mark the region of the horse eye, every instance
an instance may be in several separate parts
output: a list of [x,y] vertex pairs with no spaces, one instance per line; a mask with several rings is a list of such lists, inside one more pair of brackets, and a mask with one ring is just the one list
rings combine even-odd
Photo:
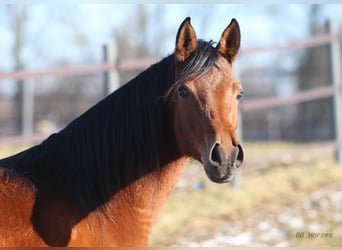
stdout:
[[244,90],[239,90],[237,96],[237,98],[238,100],[242,98],[244,92],[242,91]]
[[185,98],[189,96],[190,94],[189,90],[184,86],[180,86],[178,89],[178,93],[180,97]]

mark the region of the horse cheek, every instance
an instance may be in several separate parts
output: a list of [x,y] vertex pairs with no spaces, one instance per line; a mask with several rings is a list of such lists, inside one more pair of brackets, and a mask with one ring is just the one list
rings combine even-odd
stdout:
[[183,105],[186,103],[178,103],[175,113],[174,121],[175,135],[177,143],[179,150],[182,155],[193,156],[194,152],[193,147],[194,149],[194,143],[196,146],[196,142],[194,134],[195,129],[194,128],[195,126],[193,121],[193,115],[189,109],[188,105]]

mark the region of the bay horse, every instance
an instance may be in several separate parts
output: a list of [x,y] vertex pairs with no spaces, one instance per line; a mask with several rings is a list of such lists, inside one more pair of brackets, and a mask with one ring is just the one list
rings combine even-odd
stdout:
[[149,68],[82,114],[59,132],[51,135],[41,143],[17,154],[0,161],[0,246],[22,247],[35,246],[146,246],[151,229],[160,211],[177,182],[189,158],[192,157],[203,163],[204,169],[209,179],[217,183],[224,183],[230,181],[236,168],[242,164],[244,156],[243,149],[235,132],[238,121],[238,100],[242,94],[242,86],[232,74],[232,65],[240,46],[240,29],[237,21],[233,19],[224,31],[216,47],[213,42],[198,40],[188,17],[181,24],[177,34],[174,52]]

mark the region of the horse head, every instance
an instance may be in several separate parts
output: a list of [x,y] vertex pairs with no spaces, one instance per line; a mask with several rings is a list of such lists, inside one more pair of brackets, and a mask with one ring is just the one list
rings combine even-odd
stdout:
[[[244,158],[244,153],[236,132],[238,124],[238,104],[243,92],[241,85],[234,76],[232,70],[232,65],[240,46],[240,31],[238,23],[234,18],[223,33],[215,49],[210,42],[210,48],[204,45],[209,43],[197,40],[195,31],[190,23],[190,18],[186,18],[179,28],[176,39],[175,58],[176,70],[176,83],[174,88],[173,103],[174,126],[177,144],[181,153],[192,157],[203,163],[205,171],[210,180],[219,183],[230,181],[236,168],[240,167]],[[206,64],[213,64],[209,69],[193,75],[192,69]]]

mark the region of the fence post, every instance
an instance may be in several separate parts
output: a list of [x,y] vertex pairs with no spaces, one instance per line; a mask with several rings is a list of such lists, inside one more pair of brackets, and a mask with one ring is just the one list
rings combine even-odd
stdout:
[[115,67],[118,60],[117,49],[116,43],[112,42],[105,45],[104,44],[103,51],[103,58],[104,62],[111,64],[113,64],[112,70],[104,72],[104,96],[105,96],[111,93],[119,87],[119,73],[116,67]]
[[21,105],[22,105],[21,109],[22,115],[21,113],[22,118],[21,121],[22,135],[27,136],[27,135],[31,135],[33,134],[34,126],[34,83],[32,79],[27,79],[22,81],[22,98]]
[[[333,99],[334,120],[335,138],[339,145],[341,145],[342,139],[342,95],[341,90],[342,84],[342,80],[341,73],[342,75],[341,67],[342,65],[341,60],[341,41],[336,37],[339,33],[339,24],[337,20],[328,20],[328,28],[331,35],[335,37],[332,40],[329,47],[330,57],[330,78],[333,85],[336,89]],[[342,165],[342,148],[340,147],[336,149],[336,161]]]

